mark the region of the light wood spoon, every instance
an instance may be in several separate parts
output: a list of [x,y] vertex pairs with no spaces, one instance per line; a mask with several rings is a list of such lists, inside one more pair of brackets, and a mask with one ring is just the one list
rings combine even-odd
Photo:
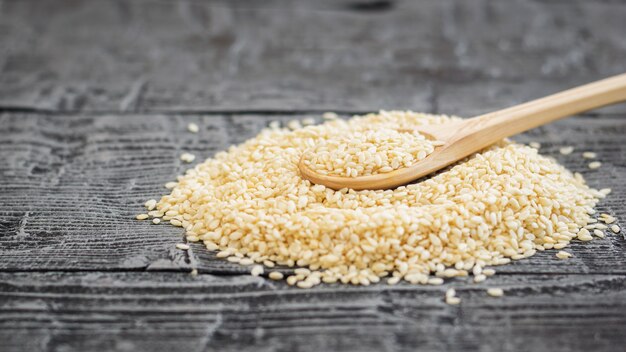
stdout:
[[414,130],[436,140],[445,142],[425,158],[409,167],[397,169],[387,173],[354,177],[333,176],[320,174],[308,167],[301,158],[298,166],[303,177],[316,184],[321,184],[336,190],[346,188],[358,190],[371,189],[385,189],[397,187],[418,179],[443,168],[505,138],[571,115],[603,106],[626,101],[626,74],[621,74],[508,108],[461,121],[437,125],[418,126]]

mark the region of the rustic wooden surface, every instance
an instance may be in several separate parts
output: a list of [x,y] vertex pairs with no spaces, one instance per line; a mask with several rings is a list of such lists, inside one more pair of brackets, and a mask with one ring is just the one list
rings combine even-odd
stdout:
[[[336,110],[347,114],[389,108],[469,115],[500,108],[580,83],[626,71],[626,1],[455,0],[403,1],[213,1],[70,1],[0,0],[0,161],[0,345],[0,351],[207,351],[436,351],[620,351],[626,342],[626,246],[623,233],[583,244],[572,243],[573,259],[557,260],[551,250],[498,269],[498,276],[478,285],[457,278],[439,287],[377,285],[368,287],[326,285],[305,291],[266,279],[247,276],[245,268],[216,259],[198,244],[186,253],[173,248],[181,239],[181,229],[133,220],[145,200],[164,194],[163,184],[190,167],[177,158],[186,150],[204,158],[255,135],[268,121],[320,116],[321,111]],[[543,152],[583,175],[593,187],[612,187],[613,192],[598,209],[626,220],[626,103],[545,126],[515,138],[521,142],[539,141]],[[604,165],[597,171],[588,170],[579,152],[596,151]],[[449,307],[441,298],[448,287],[456,287],[463,304]],[[484,295],[485,287],[504,287],[506,296],[497,300]],[[561,156],[557,149],[567,144],[577,147],[574,155]],[[189,121],[202,126],[198,135],[185,131]],[[200,269],[197,278],[188,274],[192,267]]]

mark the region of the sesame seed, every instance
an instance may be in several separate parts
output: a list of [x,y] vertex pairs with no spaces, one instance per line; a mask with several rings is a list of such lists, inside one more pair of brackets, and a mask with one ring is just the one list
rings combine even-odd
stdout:
[[270,279],[275,280],[282,280],[284,276],[281,272],[273,271],[274,272],[270,272],[268,276],[269,276]]
[[176,243],[176,248],[182,250],[186,250],[190,249],[190,246],[186,244],[182,243],[178,243],[177,245]]
[[144,220],[149,218],[149,215],[147,214],[138,214],[136,217],[137,220]]
[[322,115],[323,119],[328,120],[334,120],[338,118],[338,115],[336,113],[332,112],[327,112]]
[[251,275],[254,276],[259,276],[263,274],[264,272],[263,266],[261,265],[254,265],[251,270]]
[[487,289],[487,293],[489,296],[496,297],[500,297],[504,295],[504,293],[503,289],[499,288],[489,288]]
[[161,221],[161,219],[159,218],[153,218],[152,221],[153,224],[159,224]]
[[556,257],[560,259],[567,259],[571,257],[572,255],[571,253],[564,251],[558,251],[560,252],[556,253]]
[[144,204],[147,209],[151,211],[151,210],[155,209],[157,202],[155,199],[151,199],[147,201],[146,200],[145,204]]
[[484,274],[480,274],[474,277],[474,281],[475,283],[479,283],[485,281],[487,277],[487,276],[484,275]]
[[276,130],[280,129],[281,123],[280,121],[271,121],[269,124],[269,126],[271,129]]
[[602,163],[598,161],[594,161],[596,162],[592,162],[588,164],[589,169],[597,169],[601,167]]
[[314,125],[315,123],[315,119],[311,118],[306,118],[302,120],[302,125],[305,126]]
[[181,160],[187,163],[190,163],[194,161],[196,156],[190,153],[183,153],[180,157]]
[[456,292],[454,288],[449,288],[446,292],[446,297],[452,297],[456,296]]
[[493,269],[485,269],[481,272],[486,276],[491,276],[495,275],[495,272],[497,272]]
[[389,285],[393,285],[397,284],[400,280],[402,278],[398,277],[391,277],[387,279],[387,284]]
[[192,277],[196,277],[198,274],[198,270],[194,268],[194,270],[193,268],[190,272],[190,274]]
[[177,182],[169,182],[165,184],[165,186],[167,189],[171,189],[175,188],[178,184]]
[[612,225],[611,227],[611,231],[613,231],[615,233],[619,233],[620,231],[620,227],[617,225]]
[[601,238],[605,238],[605,236],[604,232],[598,229],[594,229],[593,232],[597,237]]
[[570,146],[566,146],[568,147],[563,147],[559,149],[559,152],[563,155],[567,155],[571,154],[574,150],[574,147]]
[[196,133],[199,132],[199,126],[197,124],[193,123],[189,123],[187,126],[187,130],[192,133]]
[[541,148],[541,144],[537,142],[531,142],[530,141],[529,146],[536,149],[540,149]]
[[585,152],[582,154],[583,158],[589,159],[593,159],[597,157],[597,154],[593,152]]
[[252,259],[248,258],[243,258],[245,259],[242,259],[238,262],[242,265],[250,265],[254,264],[254,261]]

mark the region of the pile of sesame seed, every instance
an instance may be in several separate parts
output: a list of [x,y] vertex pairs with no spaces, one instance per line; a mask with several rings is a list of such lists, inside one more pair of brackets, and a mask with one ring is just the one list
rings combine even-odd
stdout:
[[[477,283],[496,273],[487,266],[504,264],[534,255],[537,251],[565,248],[571,240],[590,240],[592,230],[608,228],[591,218],[597,201],[610,193],[609,189],[595,190],[588,187],[580,174],[573,174],[550,158],[540,155],[536,149],[519,144],[503,141],[464,160],[424,181],[390,190],[360,191],[345,189],[337,191],[313,184],[301,177],[297,165],[302,154],[320,145],[328,145],[345,133],[381,130],[397,130],[431,124],[441,124],[458,118],[439,115],[392,111],[355,117],[347,121],[329,117],[320,125],[281,127],[276,122],[250,140],[217,154],[166,185],[172,191],[157,202],[152,200],[145,203],[155,224],[159,219],[184,228],[189,242],[203,242],[208,250],[218,251],[217,256],[242,265],[253,265],[252,274],[261,275],[269,268],[279,265],[298,268],[285,278],[282,272],[270,271],[268,277],[275,280],[286,279],[288,284],[306,288],[319,284],[338,282],[365,285],[378,282],[384,277],[390,285],[402,280],[412,283],[440,285],[444,278],[473,275]],[[616,220],[604,213],[600,219],[608,225]],[[451,293],[449,302],[458,303]],[[363,160],[364,164],[371,165],[373,160]],[[148,218],[142,213],[137,219]]]
[[439,141],[431,141],[416,132],[405,132],[387,128],[356,130],[349,123],[344,123],[341,129],[335,130],[336,136],[322,140],[308,152],[304,154],[304,163],[310,168],[321,174],[349,177],[355,177],[390,172],[397,169],[410,166],[423,159],[432,152]]

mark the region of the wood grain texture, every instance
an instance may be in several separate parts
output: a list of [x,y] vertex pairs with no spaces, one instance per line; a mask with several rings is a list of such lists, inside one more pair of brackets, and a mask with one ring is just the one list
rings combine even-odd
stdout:
[[210,1],[101,0],[73,1],[3,0],[0,13],[0,106],[18,108],[103,111],[190,110],[351,110],[365,111],[387,108],[463,113],[467,116],[495,110],[610,75],[626,71],[624,38],[626,7],[622,1],[600,1],[475,0],[377,1],[352,0],[336,1]]
[[[83,351],[90,350],[145,351],[345,351],[452,351],[469,350],[492,351],[570,351],[575,350],[616,351],[624,340],[626,317],[626,275],[500,275],[480,284],[468,284],[458,281],[441,286],[417,287],[408,285],[361,287],[326,285],[305,291],[291,288],[285,284],[248,276],[223,277],[208,275],[191,276],[177,273],[95,273],[38,273],[0,274],[0,336],[7,350]],[[446,291],[453,285],[462,301],[461,306],[449,306],[442,301]],[[491,286],[502,287],[507,294],[501,298],[488,297],[484,289]]]

